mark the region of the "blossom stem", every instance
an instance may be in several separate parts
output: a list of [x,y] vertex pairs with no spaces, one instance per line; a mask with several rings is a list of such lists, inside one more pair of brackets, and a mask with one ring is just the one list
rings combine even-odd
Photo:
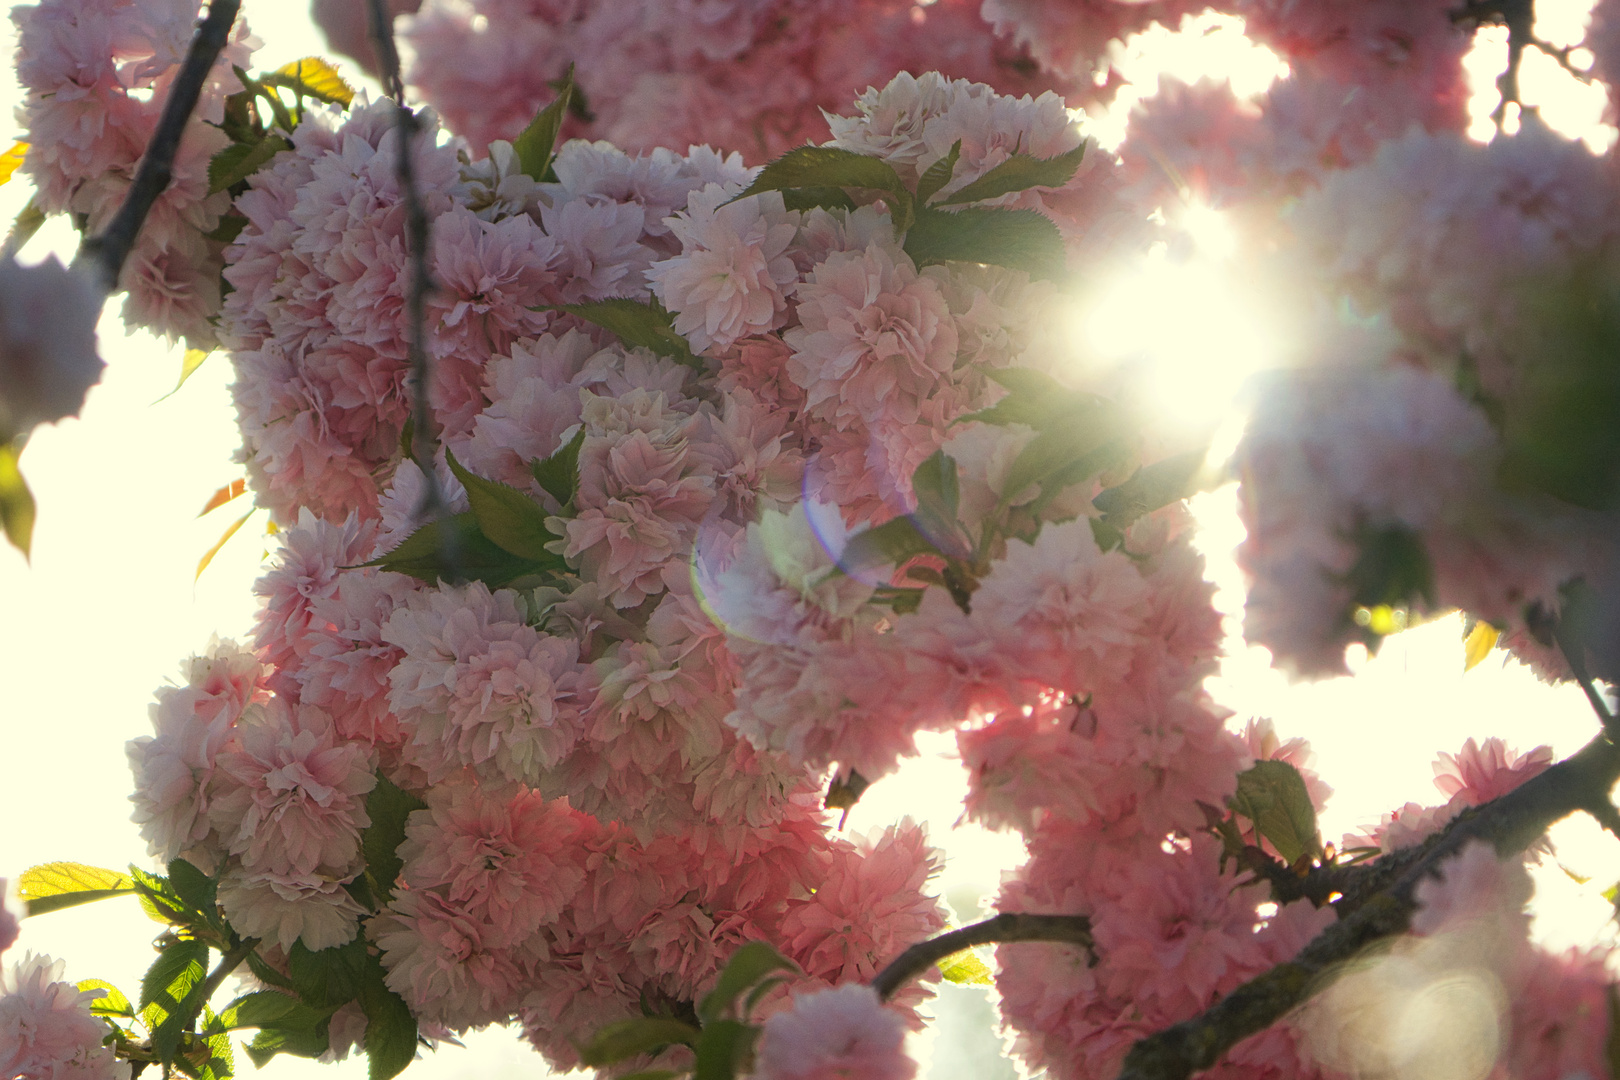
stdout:
[[[406,106],[399,56],[394,38],[388,0],[369,0],[370,31],[385,89],[394,100],[399,146],[396,158],[396,176],[406,212],[406,235],[411,263],[410,285],[407,296],[407,344],[413,390],[410,446],[408,451],[423,474],[423,495],[415,517],[422,523],[442,521],[450,515],[434,463],[436,452],[429,395],[429,362],[426,349],[426,298],[432,287],[428,264],[430,226],[417,183],[412,148],[421,127],[417,114]],[[439,528],[437,534],[441,560],[451,581],[460,581],[457,545],[453,529]]]
[[938,936],[911,946],[882,970],[870,984],[880,997],[886,1001],[904,984],[949,955],[980,945],[995,943],[1045,941],[1080,945],[1091,952],[1092,942],[1090,922],[1086,916],[1003,912],[991,918]]
[[240,6],[240,0],[211,0],[207,15],[201,20],[179,72],[172,84],[156,129],[138,165],[125,200],[102,234],[84,239],[76,261],[92,262],[100,286],[109,293],[115,290],[123,267],[155,202],[170,185],[174,162],[185,130],[213,66],[227,42]]
[[205,1002],[209,1001],[227,976],[233,972],[247,957],[259,943],[258,938],[248,938],[241,941],[236,945],[222,954],[220,961],[209,975],[204,985],[201,1000]]
[[1523,851],[1554,823],[1576,811],[1587,811],[1601,820],[1615,817],[1608,793],[1620,774],[1620,747],[1603,732],[1575,754],[1492,801],[1464,812],[1416,851],[1416,856],[1387,887],[1363,900],[1358,908],[1313,939],[1292,961],[1278,966],[1233,990],[1201,1014],[1137,1042],[1127,1056],[1117,1080],[1184,1080],[1196,1071],[1209,1068],[1235,1043],[1264,1029],[1330,983],[1334,970],[1369,945],[1407,931],[1416,908],[1416,887],[1472,840],[1488,840],[1503,857]]
[[1570,631],[1565,621],[1561,618],[1554,626],[1554,637],[1565,660],[1599,718],[1606,733],[1615,738],[1620,738],[1620,728],[1605,699],[1597,690],[1584,661],[1584,649],[1581,643]]

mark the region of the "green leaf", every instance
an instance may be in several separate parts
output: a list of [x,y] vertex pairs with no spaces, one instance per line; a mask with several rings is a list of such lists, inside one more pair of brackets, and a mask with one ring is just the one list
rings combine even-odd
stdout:
[[522,171],[537,181],[555,180],[551,170],[556,141],[573,94],[573,65],[570,64],[556,98],[542,109],[512,144]]
[[875,189],[888,194],[896,230],[901,232],[909,225],[912,211],[912,198],[893,167],[880,159],[833,147],[804,146],[789,151],[765,166],[746,190],[735,198],[740,199],[763,192],[819,187]]
[[18,897],[25,903],[28,915],[33,916],[135,891],[135,883],[124,873],[73,862],[55,862],[36,866],[24,871],[18,879]]
[[410,1065],[417,1053],[418,1031],[416,1020],[404,1000],[386,985],[379,957],[367,954],[367,965],[360,998],[367,1020],[365,1048],[368,1059],[369,1080],[390,1080]]
[[903,515],[850,537],[838,561],[841,571],[851,576],[885,565],[898,565],[917,555],[940,553],[934,543],[920,531],[912,517]]
[[993,985],[994,981],[991,969],[977,953],[970,949],[953,955],[940,963],[939,967],[943,978],[949,982],[962,985]]
[[1072,414],[1066,423],[1047,427],[1028,443],[1009,467],[1002,486],[1007,497],[1017,496],[1032,484],[1041,484],[1044,494],[1081,482],[1098,472],[1118,455],[1116,441],[1122,434],[1122,422],[1116,410],[1104,402]]
[[356,92],[331,63],[319,57],[310,56],[284,64],[273,73],[262,77],[259,82],[263,85],[284,88],[326,103],[349,107]]
[[299,1030],[277,1027],[264,1027],[244,1049],[257,1068],[261,1068],[277,1055],[282,1053],[305,1058],[317,1058],[330,1048],[329,1017],[323,1019],[318,1027],[312,1030]]
[[151,874],[131,865],[130,876],[133,880],[136,894],[149,917],[158,922],[178,926],[190,926],[195,920],[195,916],[190,907],[177,893],[167,878]]
[[1381,528],[1363,527],[1353,532],[1351,539],[1359,549],[1358,560],[1344,578],[1351,590],[1353,603],[1369,608],[1382,606],[1401,607],[1420,602],[1431,609],[1435,603],[1433,567],[1420,536],[1404,526],[1394,525]]
[[777,971],[798,972],[797,965],[766,943],[755,941],[741,946],[732,956],[720,973],[715,986],[699,1003],[698,1014],[706,1027],[725,1013],[742,994],[770,973]]
[[260,1028],[282,1024],[289,1026],[307,1026],[312,1028],[329,1014],[306,1005],[291,995],[272,990],[249,993],[235,999],[219,1014],[218,1023],[222,1030],[235,1030],[245,1028]]
[[312,1006],[332,1010],[360,996],[367,969],[367,950],[363,935],[358,935],[346,944],[312,952],[299,941],[288,952],[290,978],[301,1000]]
[[944,200],[940,205],[954,205],[990,199],[1036,187],[1059,188],[1072,179],[1085,154],[1087,143],[1083,141],[1075,150],[1048,158],[1038,158],[1030,154],[1016,153]]
[[110,983],[95,979],[85,979],[76,984],[78,991],[103,991],[103,996],[89,1003],[89,1010],[94,1015],[109,1018],[135,1019],[137,1014],[133,1006],[122,992]]
[[23,554],[26,560],[30,555],[31,539],[36,513],[35,501],[25,479],[20,472],[18,458],[21,450],[20,439],[7,444],[0,444],[0,530],[4,530],[7,540]]
[[731,1080],[749,1067],[752,1056],[753,1047],[760,1033],[760,1028],[736,1020],[720,1019],[706,1025],[696,1047],[693,1080]]
[[598,1068],[673,1044],[695,1045],[700,1036],[700,1031],[687,1023],[666,1017],[638,1017],[610,1024],[596,1031],[589,1040],[578,1048],[582,1064]]
[[210,161],[209,170],[210,193],[226,191],[255,173],[281,151],[292,149],[291,143],[279,135],[271,133],[256,143],[235,143],[218,152]]
[[1253,821],[1257,832],[1274,846],[1285,862],[1291,865],[1306,855],[1321,857],[1322,847],[1317,832],[1315,812],[1303,779],[1293,765],[1280,761],[1262,760],[1238,776],[1236,793],[1227,801],[1232,811]]
[[154,1049],[164,1064],[172,1063],[185,1033],[192,1028],[203,1006],[208,956],[208,946],[197,940],[177,940],[162,952],[143,978],[140,1003]]
[[1138,518],[1184,498],[1195,490],[1195,480],[1206,456],[1206,450],[1198,449],[1170,457],[1141,468],[1123,483],[1104,490],[1093,501],[1093,505],[1105,514],[1110,524],[1121,530]]
[[269,985],[290,991],[293,989],[291,981],[283,974],[268,964],[255,950],[247,954],[247,962],[250,969],[257,978]]
[[602,301],[568,305],[546,306],[535,310],[554,310],[567,312],[612,332],[626,345],[643,348],[701,370],[702,363],[691,351],[689,343],[673,328],[673,316],[654,298],[647,303],[622,297]]
[[557,539],[546,527],[547,512],[527,494],[508,485],[478,476],[465,469],[447,447],[446,459],[451,471],[466,489],[471,510],[483,535],[505,551],[520,558],[538,562],[549,561],[554,557],[544,544]]
[[177,390],[199,369],[202,364],[211,354],[213,350],[187,349],[183,356],[181,371],[175,389]]
[[177,859],[168,864],[169,880],[177,895],[194,910],[199,913],[210,927],[223,936],[228,936],[230,931],[219,912],[217,898],[217,883],[185,859]]
[[176,1065],[184,1069],[190,1066],[198,1080],[227,1080],[234,1075],[234,1060],[230,1038],[220,1023],[220,1019],[205,1005],[203,1011],[203,1023],[200,1035],[192,1040]]
[[960,491],[958,467],[956,462],[942,450],[938,450],[919,465],[913,474],[912,485],[917,504],[915,515],[922,531],[935,539],[936,543],[944,543],[945,537],[957,532]]
[[916,203],[920,206],[925,206],[932,197],[949,183],[960,155],[961,140],[957,139],[953,144],[947,154],[931,164],[920,177],[916,192]]
[[977,421],[993,424],[1021,424],[1040,429],[1056,423],[1066,423],[1074,416],[1102,406],[1105,400],[1096,395],[1068,388],[1043,372],[1028,368],[990,369],[984,373],[993,381],[1011,391],[991,407],[960,417],[958,423]]
[[852,211],[856,208],[856,203],[841,188],[825,186],[808,186],[804,187],[782,189],[782,195],[785,209],[803,211],[814,208],[833,209]]
[[[548,553],[545,562],[524,559],[510,553],[484,536],[472,511],[467,511],[438,522],[430,522],[419,529],[393,550],[363,565],[406,574],[431,583],[439,581],[483,581],[492,588],[500,588],[526,577],[541,576],[567,569],[562,557]],[[451,531],[455,563],[453,568],[447,565],[439,538],[441,525]]]
[[406,822],[410,813],[427,807],[422,800],[398,787],[379,771],[376,785],[367,796],[366,808],[371,824],[362,832],[361,845],[373,894],[379,903],[385,903],[391,898],[394,884],[403,865],[396,849],[404,842]]
[[999,265],[1028,272],[1034,278],[1058,278],[1065,273],[1066,254],[1061,234],[1052,220],[1033,210],[975,207],[953,212],[926,208],[919,211],[905,238],[904,249],[918,267],[953,261]]
[[535,461],[531,465],[531,471],[541,487],[557,501],[560,506],[566,509],[573,501],[578,485],[578,457],[585,435],[583,424],[568,443],[544,459]]

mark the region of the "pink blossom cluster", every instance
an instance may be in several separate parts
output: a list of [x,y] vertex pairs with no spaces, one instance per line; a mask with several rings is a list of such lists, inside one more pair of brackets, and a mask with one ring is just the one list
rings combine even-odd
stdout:
[[[91,234],[101,232],[122,203],[137,164],[153,134],[167,93],[190,43],[200,6],[193,0],[99,0],[88,4],[70,0],[48,0],[12,10],[18,34],[18,79],[25,94],[17,116],[29,148],[22,170],[36,185],[35,205],[45,213],[73,213]],[[210,192],[209,162],[230,143],[221,129],[226,96],[241,89],[231,65],[246,67],[258,42],[239,19],[211,73],[181,141],[170,183],[153,207],[118,284],[129,293],[123,311],[128,327],[144,327],[197,348],[211,349],[216,339],[212,321],[219,311],[223,242],[212,237],[231,201],[227,192]]]
[[105,995],[105,990],[81,990],[63,979],[65,963],[44,955],[29,953],[0,971],[0,1076],[33,1080],[129,1080],[130,1063],[116,1059],[112,1048],[101,1043],[112,1032],[108,1022],[92,1014],[90,1004]]
[[417,57],[406,75],[459,132],[478,144],[515,137],[554,93],[552,85],[573,63],[584,106],[568,131],[581,137],[604,138],[632,152],[706,142],[739,149],[749,161],[764,161],[790,148],[827,137],[822,112],[840,110],[862,87],[887,83],[899,72],[941,69],[1015,94],[1048,89],[1052,82],[1036,75],[1026,51],[993,35],[973,0],[943,0],[925,5],[906,0],[598,0],[584,3],[540,4],[490,0],[462,4],[430,0],[401,26]]

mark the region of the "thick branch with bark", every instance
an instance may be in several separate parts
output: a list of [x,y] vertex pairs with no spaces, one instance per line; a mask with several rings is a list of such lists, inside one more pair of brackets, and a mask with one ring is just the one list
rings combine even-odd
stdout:
[[91,263],[100,286],[109,293],[115,290],[123,267],[153,205],[171,183],[173,166],[182,138],[212,68],[227,43],[239,9],[239,0],[213,0],[197,31],[170,90],[155,132],[139,163],[126,198],[104,232],[83,242],[75,262]]
[[871,984],[882,999],[888,999],[905,983],[952,954],[983,944],[1038,941],[1067,943],[1082,946],[1090,953],[1093,945],[1089,918],[1078,915],[1031,914],[1004,912],[987,920],[943,934],[910,947],[883,969]]
[[1270,1025],[1329,983],[1335,969],[1375,942],[1406,932],[1416,909],[1415,891],[1423,880],[1438,875],[1441,863],[1475,840],[1490,842],[1502,858],[1522,852],[1553,824],[1576,811],[1586,811],[1606,824],[1617,816],[1608,794],[1620,774],[1620,749],[1604,733],[1575,754],[1492,802],[1466,811],[1423,846],[1368,866],[1391,878],[1386,886],[1360,898],[1355,909],[1317,937],[1290,963],[1279,965],[1231,992],[1200,1015],[1138,1042],[1127,1056],[1118,1080],[1184,1080],[1194,1072],[1211,1067],[1229,1047]]

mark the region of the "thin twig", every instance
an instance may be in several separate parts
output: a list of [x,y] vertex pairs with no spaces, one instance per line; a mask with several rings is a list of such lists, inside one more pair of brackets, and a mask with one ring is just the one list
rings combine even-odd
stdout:
[[885,1001],[908,981],[951,954],[980,945],[995,943],[1044,941],[1079,945],[1091,952],[1092,940],[1089,918],[1079,915],[1029,914],[1004,912],[987,920],[943,934],[910,947],[881,971],[870,984]]
[[1572,632],[1565,618],[1561,617],[1553,625],[1553,636],[1565,660],[1608,734],[1613,738],[1620,738],[1620,728],[1606,701],[1597,689],[1585,663],[1585,648]]
[[1463,813],[1423,847],[1421,852],[1386,889],[1365,898],[1358,909],[1320,934],[1291,962],[1277,966],[1231,992],[1200,1015],[1137,1042],[1127,1056],[1118,1080],[1185,1080],[1192,1072],[1212,1067],[1226,1050],[1241,1040],[1264,1029],[1328,984],[1335,969],[1372,943],[1407,931],[1416,906],[1417,885],[1439,872],[1439,865],[1474,840],[1491,841],[1500,857],[1522,852],[1555,822],[1576,811],[1609,806],[1608,794],[1620,772],[1620,749],[1603,733],[1579,751],[1491,802]]
[[239,9],[239,0],[213,0],[194,36],[180,70],[170,88],[158,125],[139,163],[125,200],[102,234],[84,239],[76,260],[93,262],[98,280],[108,294],[116,289],[122,269],[155,202],[170,185],[176,153],[211,69],[227,42]]
[[256,938],[249,938],[241,941],[234,947],[222,954],[221,960],[207,978],[202,991],[201,1000],[205,1003],[209,1001],[227,976],[235,970],[253,950],[260,941]]
[[[430,401],[429,362],[426,347],[426,298],[432,287],[428,263],[430,226],[416,180],[413,146],[422,126],[416,114],[406,106],[400,62],[392,27],[392,17],[387,0],[369,0],[371,38],[380,64],[380,76],[387,92],[394,99],[399,146],[396,159],[396,176],[406,211],[406,238],[412,267],[406,308],[408,323],[407,343],[413,390],[410,452],[424,478],[423,496],[415,514],[418,523],[441,522],[450,515],[435,467],[436,447]],[[440,555],[450,581],[460,581],[455,536],[450,528],[438,529]]]

